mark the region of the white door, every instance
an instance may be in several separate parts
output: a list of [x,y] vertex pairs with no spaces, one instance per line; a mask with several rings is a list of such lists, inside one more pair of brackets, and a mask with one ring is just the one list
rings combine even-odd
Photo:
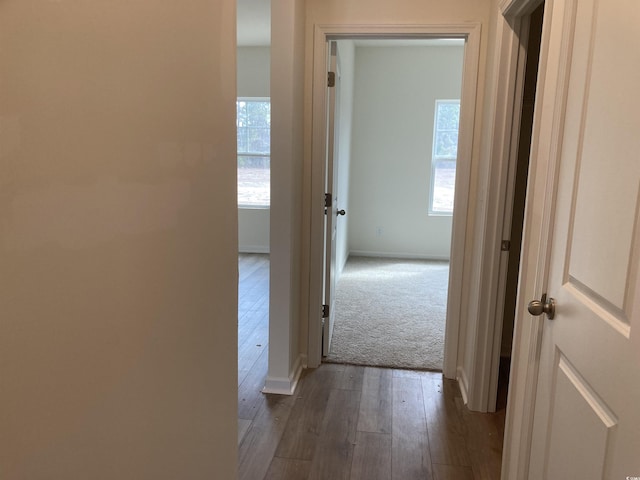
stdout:
[[[565,116],[559,123],[559,165],[546,289],[547,294],[555,299],[555,316],[552,320],[543,315],[524,318],[524,322],[542,322],[542,338],[529,467],[529,480],[600,479],[624,479],[640,477],[640,285],[637,279],[640,243],[640,44],[637,34],[640,23],[640,4],[635,0],[570,0],[547,2],[554,10],[544,17],[555,23],[549,41],[548,58],[557,58],[554,49],[569,48]],[[545,91],[537,103],[544,109],[557,92]],[[555,66],[560,76],[566,71],[562,63]]]
[[325,307],[329,310],[324,315],[322,356],[329,355],[335,317],[334,298],[336,279],[336,242],[338,221],[337,216],[345,214],[344,210],[340,210],[338,205],[337,188],[338,157],[337,153],[338,130],[337,119],[335,114],[339,84],[339,76],[337,72],[337,42],[331,40],[330,45],[328,62],[330,75],[332,75],[332,85],[328,85],[327,99],[327,149],[325,189],[327,196],[325,223],[325,264],[323,294]]

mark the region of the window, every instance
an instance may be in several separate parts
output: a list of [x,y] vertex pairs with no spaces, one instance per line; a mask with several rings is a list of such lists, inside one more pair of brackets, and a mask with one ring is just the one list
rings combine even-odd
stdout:
[[435,112],[431,180],[431,184],[429,204],[429,214],[436,215],[449,215],[453,214],[458,137],[460,110],[460,100],[436,100]]
[[270,100],[263,98],[237,98],[237,151],[238,173],[238,205],[249,207],[268,207],[270,203]]

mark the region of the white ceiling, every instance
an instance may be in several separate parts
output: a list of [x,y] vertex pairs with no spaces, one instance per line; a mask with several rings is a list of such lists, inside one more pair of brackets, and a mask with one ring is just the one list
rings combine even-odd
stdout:
[[237,0],[237,41],[239,46],[266,46],[270,45],[270,0]]

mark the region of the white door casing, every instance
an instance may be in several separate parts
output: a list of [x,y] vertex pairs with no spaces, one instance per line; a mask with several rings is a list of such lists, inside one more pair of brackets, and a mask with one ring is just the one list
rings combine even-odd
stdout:
[[[640,13],[636,3],[628,0],[547,1],[543,36],[544,88],[536,102],[536,127],[529,189],[517,321],[502,479],[623,478],[640,476],[640,352],[638,297],[638,218],[640,198],[640,163],[636,157],[640,148],[637,115],[640,110],[640,98],[635,92],[640,81],[640,52],[633,46]],[[556,300],[556,314],[553,320],[526,314],[526,303],[545,292]]]

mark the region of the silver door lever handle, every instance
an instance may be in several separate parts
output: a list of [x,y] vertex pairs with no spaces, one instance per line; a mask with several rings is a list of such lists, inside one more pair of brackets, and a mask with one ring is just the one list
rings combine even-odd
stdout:
[[555,299],[551,298],[552,297],[547,298],[547,294],[543,294],[541,300],[533,300],[529,302],[528,307],[528,311],[531,315],[538,316],[543,314],[543,313],[547,315],[548,319],[553,320],[555,313]]

